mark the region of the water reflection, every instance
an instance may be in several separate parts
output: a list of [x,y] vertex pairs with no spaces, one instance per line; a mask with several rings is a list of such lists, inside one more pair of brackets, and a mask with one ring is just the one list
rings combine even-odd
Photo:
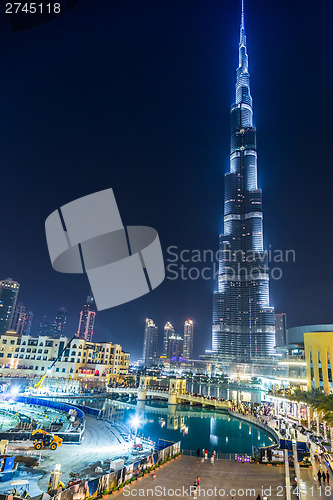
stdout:
[[252,453],[254,447],[266,446],[273,443],[273,439],[258,428],[227,414],[213,410],[179,405],[177,408],[161,402],[152,404],[132,404],[124,402],[117,402],[109,400],[106,407],[113,406],[119,410],[108,410],[108,414],[114,416],[120,414],[119,408],[123,409],[122,423],[130,428],[130,423],[135,413],[140,415],[141,426],[138,430],[138,435],[155,440],[160,439],[175,441],[181,440],[183,449],[195,450],[204,448],[210,451],[214,450],[220,453]]

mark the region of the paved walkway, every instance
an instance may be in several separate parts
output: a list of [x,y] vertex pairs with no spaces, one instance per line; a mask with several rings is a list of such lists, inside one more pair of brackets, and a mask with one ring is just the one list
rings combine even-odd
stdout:
[[122,492],[118,492],[113,500],[119,500],[125,497],[172,498],[194,498],[192,487],[197,476],[200,476],[200,488],[196,498],[213,498],[230,500],[232,496],[234,500],[245,498],[255,499],[259,493],[261,497],[267,496],[269,500],[284,500],[285,484],[284,467],[270,467],[266,465],[249,464],[223,460],[217,460],[213,466],[209,460],[202,462],[197,457],[183,456],[156,471],[156,480],[150,474],[126,487]]
[[[333,498],[333,477],[332,472],[327,466],[324,460],[321,459],[320,464],[314,460],[314,453],[317,448],[312,442],[310,448],[310,456],[312,464],[312,469],[306,468],[301,468],[300,471],[301,480],[305,482],[306,486],[306,490],[302,496],[302,500]],[[327,481],[321,483],[321,488],[318,482],[318,478],[315,482],[314,475],[317,479],[317,474],[319,469],[323,472],[329,472],[330,476],[330,484],[328,485]]]

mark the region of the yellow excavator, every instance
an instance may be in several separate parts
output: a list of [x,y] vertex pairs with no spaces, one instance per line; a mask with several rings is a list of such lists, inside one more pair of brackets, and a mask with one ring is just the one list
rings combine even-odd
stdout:
[[65,346],[58,355],[49,368],[47,368],[46,372],[41,378],[38,382],[31,387],[28,387],[28,392],[35,392],[42,389],[43,383],[45,379],[50,373],[52,370],[54,366],[59,360],[64,352],[70,345],[76,336],[77,338],[77,333],[75,333]]
[[49,448],[52,450],[54,450],[61,446],[62,446],[63,440],[63,439],[58,436],[54,435],[51,434],[41,429],[36,429],[32,432],[31,436],[33,441],[34,447],[37,451],[43,448]]

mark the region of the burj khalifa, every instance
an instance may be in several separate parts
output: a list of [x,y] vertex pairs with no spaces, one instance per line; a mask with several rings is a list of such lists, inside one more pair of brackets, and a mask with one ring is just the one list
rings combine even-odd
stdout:
[[268,256],[263,247],[263,225],[262,192],[257,185],[257,163],[256,130],[253,124],[253,105],[250,90],[250,81],[244,19],[244,0],[242,2],[239,49],[239,65],[236,71],[236,91],[235,102],[231,107],[230,169],[225,175],[224,218],[224,230],[219,239],[219,266],[217,290],[214,294],[212,338],[212,350],[227,363],[253,363],[266,361],[274,354],[275,332],[274,309],[270,306],[269,293],[269,279]]

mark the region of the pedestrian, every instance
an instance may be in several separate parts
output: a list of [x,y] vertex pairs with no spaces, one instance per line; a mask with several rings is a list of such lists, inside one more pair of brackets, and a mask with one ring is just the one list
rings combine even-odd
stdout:
[[322,475],[320,469],[317,474],[319,485],[321,485],[321,481]]
[[205,450],[203,447],[202,451],[202,455],[204,458],[205,454]]
[[322,478],[324,485],[326,481],[326,473],[324,472],[322,472]]
[[214,459],[216,459],[216,452],[214,449],[213,452]]
[[327,469],[326,475],[327,483],[329,486],[330,482],[330,476],[328,470]]
[[256,498],[256,500],[261,500],[261,498],[260,493]]
[[205,452],[205,456],[204,454],[205,457],[205,460],[209,459],[208,458],[208,451],[206,448]]
[[200,456],[200,450],[198,447],[197,452],[198,459]]
[[196,500],[197,496],[197,487],[196,483],[194,483],[193,488],[193,496]]
[[197,476],[196,481],[197,486],[199,487],[200,483],[200,478],[201,477]]
[[214,465],[215,458],[213,454],[211,457],[211,464]]

